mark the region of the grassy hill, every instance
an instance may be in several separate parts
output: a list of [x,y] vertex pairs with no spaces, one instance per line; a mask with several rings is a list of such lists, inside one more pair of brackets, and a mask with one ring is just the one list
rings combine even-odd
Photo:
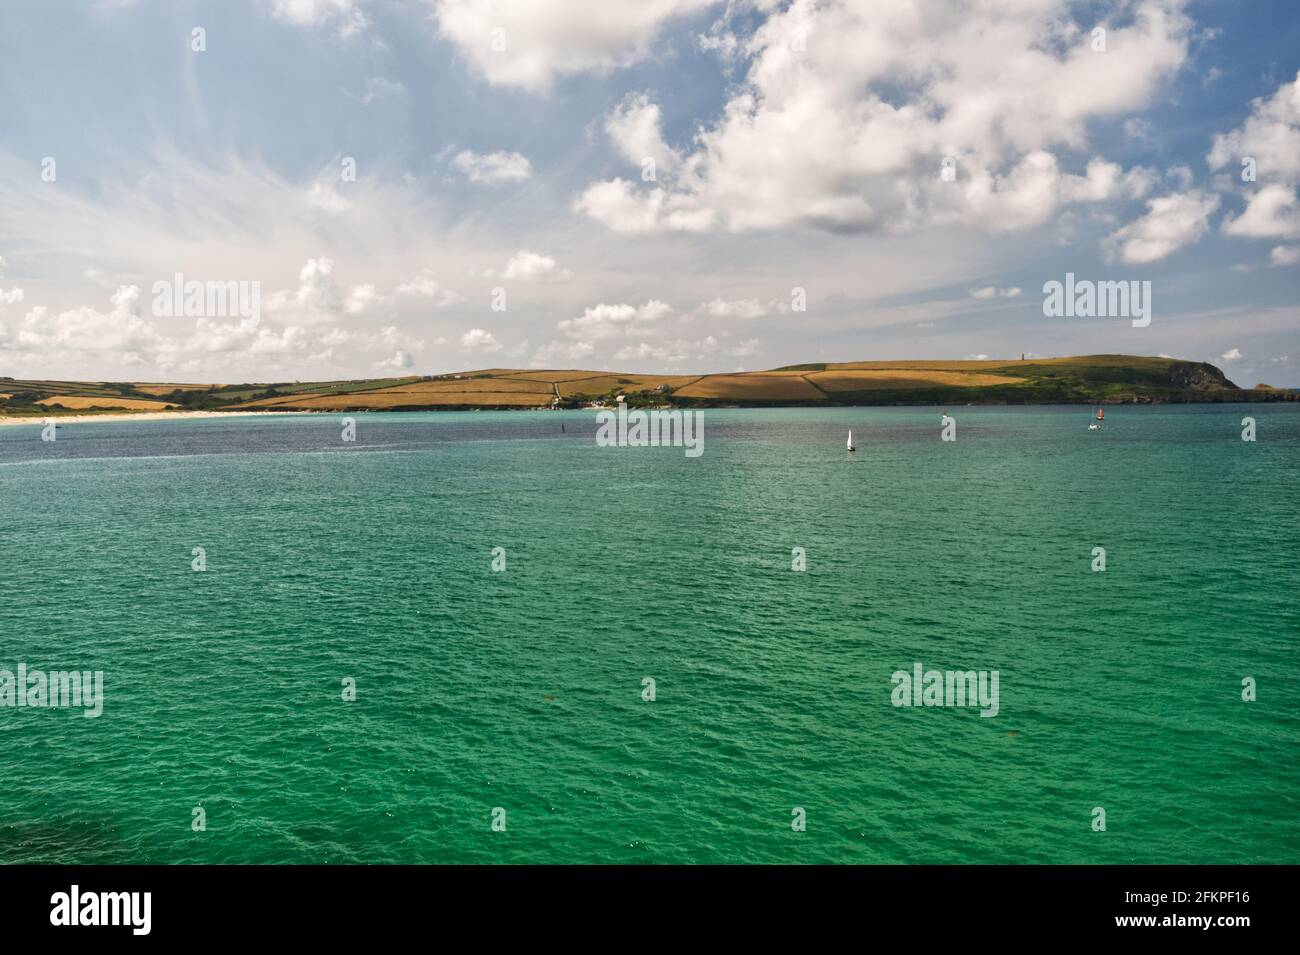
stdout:
[[1298,400],[1300,391],[1267,388],[1239,389],[1213,364],[1141,356],[1098,355],[1047,359],[972,361],[916,360],[802,364],[761,372],[695,375],[648,375],[591,370],[490,369],[438,376],[318,382],[220,384],[70,382],[0,378],[0,415],[40,416],[118,411],[210,410],[283,410],[338,411],[577,407],[623,395],[630,405],[720,406],[1189,402]]

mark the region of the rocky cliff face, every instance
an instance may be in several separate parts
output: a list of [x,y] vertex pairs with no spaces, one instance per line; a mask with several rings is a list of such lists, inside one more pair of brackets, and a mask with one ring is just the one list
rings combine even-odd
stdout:
[[1170,365],[1168,375],[1169,384],[1176,388],[1193,390],[1236,389],[1238,386],[1228,380],[1222,371],[1212,364],[1201,362],[1175,362]]

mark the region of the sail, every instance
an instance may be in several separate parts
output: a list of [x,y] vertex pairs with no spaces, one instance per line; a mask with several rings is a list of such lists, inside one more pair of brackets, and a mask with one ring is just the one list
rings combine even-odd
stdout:
[[1104,409],[1098,409],[1097,416],[1097,420],[1104,420]]
[[852,434],[851,429],[848,434],[847,445],[846,445],[849,449],[853,449]]

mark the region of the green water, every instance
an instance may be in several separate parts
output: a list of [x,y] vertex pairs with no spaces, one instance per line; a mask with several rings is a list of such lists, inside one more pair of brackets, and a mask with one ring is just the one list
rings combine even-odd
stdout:
[[[1115,408],[1095,434],[1083,408],[955,408],[958,441],[939,441],[939,409],[708,410],[702,457],[669,448],[597,448],[592,413],[363,414],[355,446],[341,442],[337,416],[67,425],[49,445],[34,426],[0,428],[0,668],[103,670],[106,701],[99,719],[72,710],[0,708],[0,862],[650,862],[1279,863],[1300,861],[1300,671],[1296,659],[1300,573],[1300,407],[1255,405]],[[891,706],[891,673],[924,667],[1000,672],[1000,710]],[[1258,442],[1239,440],[1244,414],[1259,420]],[[791,548],[806,548],[807,571],[791,571]],[[193,547],[206,548],[207,572],[191,570]],[[1241,701],[1246,676],[1258,681],[1257,702]],[[1095,546],[1107,550],[1106,572],[1091,571]],[[792,808],[806,810],[807,831],[792,831]],[[203,806],[207,831],[192,832],[193,807]],[[1092,831],[1093,807],[1105,808],[1106,832]],[[506,809],[506,831],[492,831],[493,807]],[[656,680],[656,700],[642,701],[642,678]],[[505,548],[506,570],[492,571],[493,547]],[[356,702],[341,700],[346,677],[356,679]]]

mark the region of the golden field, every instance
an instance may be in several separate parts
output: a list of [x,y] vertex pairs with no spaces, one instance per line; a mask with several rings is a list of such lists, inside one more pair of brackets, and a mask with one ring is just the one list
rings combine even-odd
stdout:
[[855,370],[838,368],[832,371],[808,373],[806,379],[825,391],[859,391],[877,389],[915,388],[937,385],[957,387],[969,387],[1018,384],[1026,380],[1022,378],[971,371],[919,369],[887,369]]
[[756,374],[715,375],[705,376],[675,392],[680,397],[730,401],[734,400],[769,401],[791,400],[810,401],[823,400],[825,395],[801,376]]
[[139,411],[162,411],[176,408],[176,405],[164,402],[130,398],[59,395],[39,400],[35,403],[46,406],[58,405],[64,408],[78,410],[97,409],[108,410],[115,409]]

